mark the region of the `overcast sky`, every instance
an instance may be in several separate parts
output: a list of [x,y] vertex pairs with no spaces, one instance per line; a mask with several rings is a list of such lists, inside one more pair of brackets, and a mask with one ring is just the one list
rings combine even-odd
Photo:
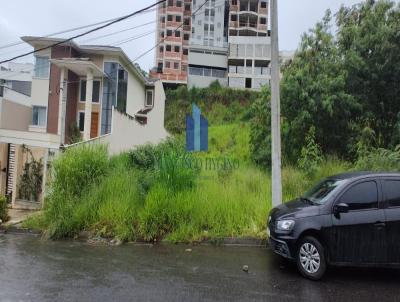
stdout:
[[[20,36],[29,35],[45,35],[80,26],[90,24],[124,15],[154,3],[154,0],[121,0],[105,1],[83,0],[70,0],[66,1],[42,0],[31,1],[23,0],[14,0],[12,1],[3,1],[0,13],[0,47],[18,40]],[[325,10],[329,8],[335,13],[342,4],[349,6],[361,2],[358,0],[278,0],[279,4],[280,50],[293,50],[297,48],[302,34],[310,28],[323,17]],[[134,59],[155,45],[155,22],[144,26],[106,37],[89,41],[85,44],[99,44],[108,45],[150,32],[148,35],[121,45],[131,59]],[[155,11],[114,25],[109,28],[79,39],[80,42],[107,34],[145,24],[155,20]],[[0,59],[8,58],[31,50],[30,45],[23,44],[14,47],[0,50]],[[138,61],[142,68],[148,70],[154,65],[154,55],[152,51]],[[66,34],[62,37],[67,37],[80,31]],[[29,57],[21,61],[29,61],[33,59]]]

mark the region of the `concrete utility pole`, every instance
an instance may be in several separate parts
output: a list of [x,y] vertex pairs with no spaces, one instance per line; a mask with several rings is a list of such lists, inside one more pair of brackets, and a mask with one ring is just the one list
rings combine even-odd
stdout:
[[282,203],[282,187],[281,164],[281,148],[280,113],[280,79],[279,56],[278,22],[278,7],[277,0],[270,0],[271,24],[271,63],[272,67],[271,74],[271,125],[272,147],[272,206],[274,207]]

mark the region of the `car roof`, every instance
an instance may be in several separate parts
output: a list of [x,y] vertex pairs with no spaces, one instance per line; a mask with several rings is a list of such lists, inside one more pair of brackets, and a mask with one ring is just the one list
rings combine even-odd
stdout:
[[400,177],[400,173],[390,172],[383,172],[365,171],[359,171],[355,172],[348,172],[339,174],[329,177],[329,178],[333,179],[344,180],[360,178],[371,177],[376,177],[389,176]]

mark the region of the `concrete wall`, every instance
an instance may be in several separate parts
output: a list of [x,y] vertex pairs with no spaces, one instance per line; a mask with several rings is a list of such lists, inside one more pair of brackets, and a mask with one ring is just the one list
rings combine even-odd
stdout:
[[32,107],[24,105],[4,99],[0,99],[0,128],[5,129],[12,130],[27,131],[31,123],[32,117]]
[[189,73],[188,80],[188,84],[189,88],[194,87],[200,88],[204,88],[208,87],[211,83],[217,80],[218,82],[219,80],[220,85],[225,87],[228,86],[228,80],[227,78],[207,77],[203,76],[191,75]]
[[[227,68],[227,60],[226,49],[222,49],[221,51],[218,51],[222,54],[211,54],[189,51],[189,64],[194,65],[198,65],[209,66],[214,67]],[[204,49],[197,49],[200,50],[206,50]],[[221,53],[225,53],[224,55]]]

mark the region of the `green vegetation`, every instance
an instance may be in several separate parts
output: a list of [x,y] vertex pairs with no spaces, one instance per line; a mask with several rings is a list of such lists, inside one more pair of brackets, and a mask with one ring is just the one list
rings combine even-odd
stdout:
[[8,216],[7,203],[7,199],[3,196],[0,195],[0,219],[2,222],[6,222],[9,218]]
[[[43,229],[50,238],[75,237],[82,229],[103,237],[116,237],[122,240],[139,240],[156,241],[164,239],[172,242],[247,236],[265,238],[265,220],[271,204],[271,180],[269,170],[271,162],[270,111],[270,90],[266,88],[259,92],[223,88],[216,82],[204,89],[182,87],[167,91],[165,125],[176,138],[156,146],[144,146],[109,159],[104,146],[71,148],[54,161],[44,213],[25,222],[26,227]],[[330,13],[304,36],[294,59],[283,69],[282,92],[283,190],[284,202],[302,194],[312,185],[324,177],[352,170],[400,170],[400,122],[400,64],[400,7],[387,0],[367,1],[350,8],[342,7],[336,16],[337,34],[332,33],[332,17]],[[188,153],[184,151],[185,115],[191,112],[191,103],[196,103],[209,121],[209,153]],[[237,159],[239,163],[238,170],[224,167],[213,170],[204,170],[197,164],[208,157]]]

